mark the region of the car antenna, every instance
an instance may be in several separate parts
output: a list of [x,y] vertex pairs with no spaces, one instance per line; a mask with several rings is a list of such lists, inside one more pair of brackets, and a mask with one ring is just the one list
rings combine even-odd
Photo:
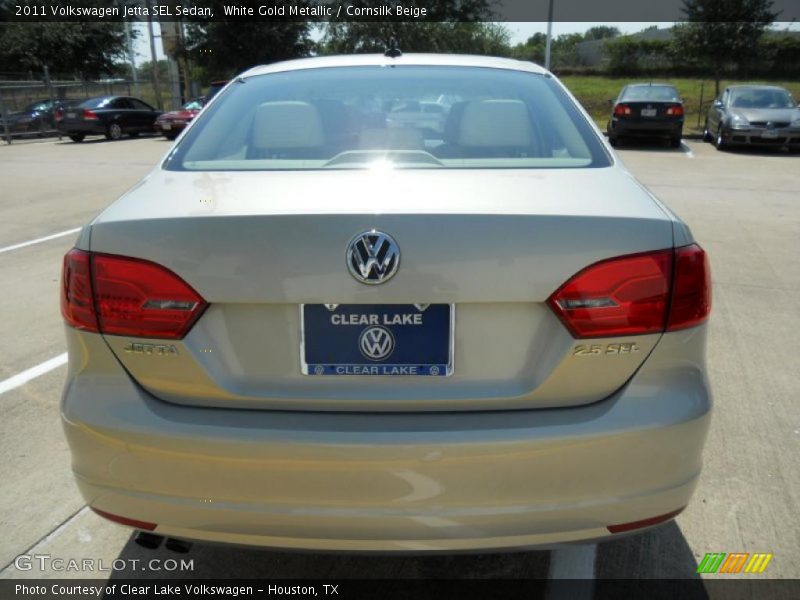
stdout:
[[391,37],[388,46],[384,52],[384,56],[391,58],[396,58],[402,56],[402,53],[398,46],[398,43],[395,37]]

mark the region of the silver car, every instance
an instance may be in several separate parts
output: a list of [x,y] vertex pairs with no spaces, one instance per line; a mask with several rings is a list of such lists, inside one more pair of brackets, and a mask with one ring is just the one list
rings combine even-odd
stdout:
[[[229,83],[188,127],[159,166],[82,230],[76,247],[65,256],[62,292],[70,365],[61,408],[75,476],[89,507],[112,521],[173,538],[287,548],[417,552],[532,547],[618,536],[669,521],[687,505],[698,480],[711,407],[704,354],[711,293],[708,261],[686,226],[627,172],[579,104],[553,75],[532,63],[482,57],[435,55],[365,55],[306,59],[254,68]],[[440,102],[447,117],[440,131],[410,117],[392,120],[394,107]]]
[[709,108],[706,119],[704,133],[704,140],[713,142],[717,149],[722,150],[734,145],[783,146],[794,152],[800,151],[800,108],[787,90],[777,86],[755,85],[734,85],[725,89]]

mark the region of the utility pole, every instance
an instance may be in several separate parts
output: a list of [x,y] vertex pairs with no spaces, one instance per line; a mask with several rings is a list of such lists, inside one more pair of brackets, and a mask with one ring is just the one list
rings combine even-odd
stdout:
[[159,110],[163,110],[163,103],[161,95],[160,87],[159,64],[155,41],[152,11],[151,10],[147,20],[151,57],[151,76],[157,107]]
[[548,20],[546,44],[545,55],[545,69],[550,70],[551,60],[552,27],[553,19],[553,8],[554,0],[549,0],[548,11]]
[[130,26],[131,28],[130,22],[126,20],[124,23],[124,28],[128,54],[132,78],[134,85],[135,94],[138,98],[141,95],[136,70],[135,61],[135,57],[132,38]]

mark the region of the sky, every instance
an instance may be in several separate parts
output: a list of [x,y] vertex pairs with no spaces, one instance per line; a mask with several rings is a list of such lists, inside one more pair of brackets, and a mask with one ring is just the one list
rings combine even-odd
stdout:
[[[553,22],[553,37],[568,33],[584,32],[591,27],[598,26],[607,26],[616,27],[624,34],[635,33],[653,25],[663,28],[673,26],[672,22],[604,22],[600,23],[586,22]],[[547,33],[547,22],[508,22],[503,24],[510,30],[512,45],[523,42],[536,33]],[[134,24],[140,33],[134,45],[135,61],[137,65],[150,60],[151,56],[146,24]],[[158,38],[156,44],[158,59],[163,59],[164,55]],[[800,23],[792,23],[788,28],[792,30],[800,30]],[[159,36],[159,28],[158,23],[154,23],[155,34]],[[782,24],[780,28],[786,28],[786,24]]]

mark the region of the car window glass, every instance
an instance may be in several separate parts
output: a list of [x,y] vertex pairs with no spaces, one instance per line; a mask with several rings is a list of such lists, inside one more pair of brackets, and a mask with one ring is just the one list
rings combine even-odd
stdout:
[[742,88],[731,91],[731,106],[735,108],[772,108],[776,109],[785,108],[794,108],[794,102],[790,94],[786,90],[775,88]]
[[167,168],[183,170],[242,170],[346,168],[373,168],[378,162],[394,168],[556,168],[609,166],[609,158],[590,124],[556,82],[542,75],[511,70],[467,67],[400,66],[389,69],[368,66],[308,69],[251,77],[232,86],[204,112],[167,161]]
[[134,107],[127,99],[123,98],[116,98],[110,105],[111,108],[118,109],[130,109]]
[[664,102],[681,102],[681,98],[676,88],[666,85],[650,85],[646,86],[630,86],[626,88],[622,95],[621,100],[626,101],[641,101]]
[[81,106],[79,107],[92,109],[93,108],[103,108],[107,107],[112,100],[111,98],[101,97],[99,98],[94,98],[86,100],[78,105]]
[[154,109],[142,101],[132,98],[128,100],[132,105],[134,109],[139,110],[144,110],[151,111]]

